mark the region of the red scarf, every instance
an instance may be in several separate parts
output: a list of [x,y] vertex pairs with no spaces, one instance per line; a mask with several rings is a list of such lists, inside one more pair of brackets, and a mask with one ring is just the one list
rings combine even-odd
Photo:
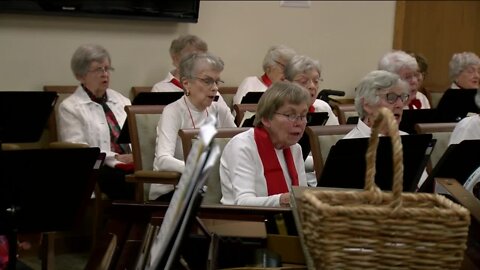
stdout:
[[312,104],[309,108],[308,112],[310,113],[314,113],[315,111],[315,109],[313,105]]
[[420,100],[416,98],[414,99],[410,102],[408,106],[410,110],[411,109],[421,109],[422,105]]
[[[254,137],[264,170],[264,175],[266,179],[267,188],[269,196],[288,192],[288,188],[286,182],[281,166],[279,162],[272,142],[267,131],[264,128],[254,127]],[[290,147],[283,149],[284,156],[286,161],[288,170],[293,186],[298,186],[298,177],[293,158]]]
[[271,79],[265,74],[267,73],[264,73],[261,77],[262,82],[268,87],[270,87],[272,83]]
[[183,90],[183,86],[180,82],[180,81],[175,78],[172,78],[170,82],[179,88]]

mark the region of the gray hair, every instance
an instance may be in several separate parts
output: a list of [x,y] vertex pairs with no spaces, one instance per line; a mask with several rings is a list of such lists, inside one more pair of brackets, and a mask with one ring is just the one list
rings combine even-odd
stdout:
[[179,67],[179,73],[181,80],[186,79],[193,79],[196,75],[198,71],[198,67],[201,63],[205,63],[209,65],[212,70],[219,72],[223,71],[224,67],[224,62],[218,57],[208,52],[204,53],[194,53],[184,56],[181,61]]
[[285,68],[285,78],[289,81],[293,81],[295,76],[299,74],[305,73],[313,69],[316,70],[321,76],[321,67],[318,61],[304,55],[295,55],[287,64]]
[[463,71],[470,66],[475,65],[480,65],[480,60],[478,56],[474,53],[472,52],[464,52],[460,53],[454,53],[449,63],[449,77],[451,81],[455,81],[457,78],[462,72]]
[[107,50],[103,47],[99,45],[95,44],[84,44],[77,48],[73,55],[71,59],[71,68],[74,75],[80,77],[84,76],[88,73],[90,66],[91,62],[102,62],[107,59],[111,63],[111,59],[109,54]]
[[418,65],[415,58],[403,51],[394,51],[386,53],[379,61],[378,66],[378,70],[384,70],[388,71],[392,73],[398,74],[402,68],[406,67],[412,70],[417,71],[418,69]]
[[394,87],[399,86],[405,94],[409,94],[409,87],[408,83],[401,79],[397,74],[382,70],[376,70],[369,73],[363,78],[355,89],[356,93],[354,103],[355,101],[355,107],[359,115],[360,119],[362,119],[366,116],[363,108],[362,99],[369,104],[376,104],[380,101],[378,94],[382,92],[390,89]]
[[182,51],[184,49],[188,46],[192,46],[197,50],[203,52],[207,52],[208,50],[208,46],[206,42],[197,36],[187,34],[189,35],[182,35],[172,41],[171,43],[170,50],[169,48],[170,55],[179,55]]
[[285,81],[279,81],[272,84],[264,93],[261,97],[259,101],[257,106],[256,113],[253,125],[259,127],[263,125],[261,121],[263,119],[267,119],[271,120],[278,109],[287,103],[297,105],[301,104],[305,104],[307,108],[310,101],[310,96],[307,90],[301,86],[297,84],[291,82]]
[[266,72],[268,68],[272,66],[277,65],[277,61],[282,61],[285,63],[289,62],[292,57],[296,54],[296,51],[291,48],[284,45],[275,45],[271,47],[270,47],[265,56],[263,62],[263,68],[264,72]]

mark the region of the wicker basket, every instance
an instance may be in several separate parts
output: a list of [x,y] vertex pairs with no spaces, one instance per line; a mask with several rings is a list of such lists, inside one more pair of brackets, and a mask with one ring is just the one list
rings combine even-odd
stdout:
[[[381,109],[373,127],[366,158],[368,163],[364,191],[314,190],[305,191],[300,201],[300,212],[304,241],[317,269],[459,269],[463,258],[470,221],[469,211],[463,207],[438,194],[416,193],[402,193],[403,171],[402,147],[397,124],[391,112],[387,109]],[[394,172],[392,192],[382,192],[374,183],[376,153],[378,142],[378,131],[387,128],[392,141]]]

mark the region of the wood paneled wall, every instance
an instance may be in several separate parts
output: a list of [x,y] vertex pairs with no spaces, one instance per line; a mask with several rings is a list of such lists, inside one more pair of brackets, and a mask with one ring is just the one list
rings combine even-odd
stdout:
[[448,64],[453,54],[465,51],[471,51],[480,56],[480,1],[397,1],[394,33],[393,48],[420,53],[426,57],[429,65],[429,74],[425,81],[425,86],[433,92],[442,92],[448,88],[451,82],[448,77]]

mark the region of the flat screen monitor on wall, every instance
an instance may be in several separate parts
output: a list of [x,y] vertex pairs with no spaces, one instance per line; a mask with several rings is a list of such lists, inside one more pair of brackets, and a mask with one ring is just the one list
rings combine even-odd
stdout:
[[199,7],[200,0],[153,0],[149,1],[135,0],[114,1],[94,0],[32,0],[28,1],[22,0],[0,0],[0,13],[17,13],[47,15],[73,16],[90,17],[103,17],[125,19],[139,19],[190,22],[196,23],[198,21]]

